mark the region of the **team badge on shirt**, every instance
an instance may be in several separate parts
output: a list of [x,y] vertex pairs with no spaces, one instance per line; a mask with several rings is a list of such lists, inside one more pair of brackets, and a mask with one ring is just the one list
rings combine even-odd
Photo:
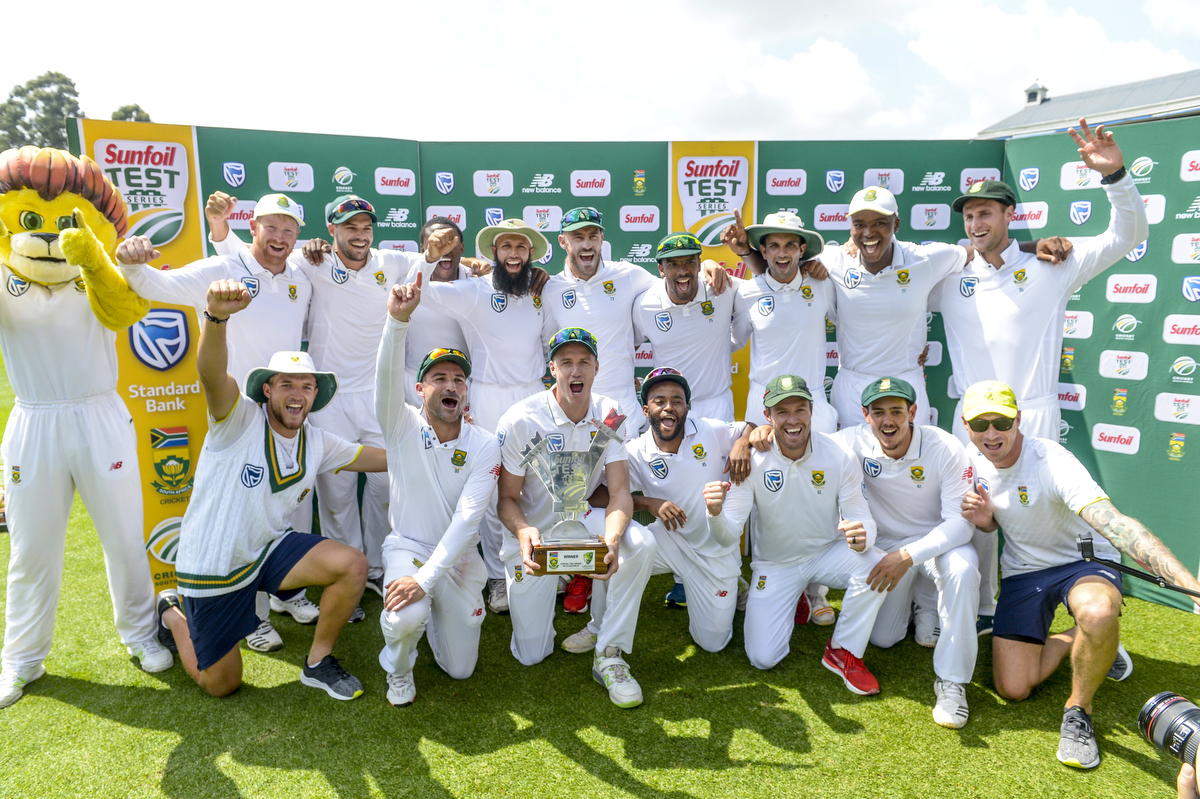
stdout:
[[811,301],[813,299],[814,295],[811,287],[806,285],[800,288],[801,294],[803,299],[807,301]]
[[7,283],[7,289],[10,294],[15,297],[19,297],[26,293],[29,287],[29,282],[14,274],[9,276]]
[[491,298],[491,307],[495,312],[500,313],[506,309],[507,305],[507,295],[502,293],[494,293]]
[[1013,275],[1015,285],[1023,285],[1028,281],[1028,277],[1025,269],[1017,269]]
[[252,298],[257,297],[260,289],[260,282],[258,277],[243,277],[240,281],[247,290]]
[[897,271],[897,284],[901,286],[906,286],[910,285],[910,272],[906,269],[902,269]]
[[515,568],[514,577],[514,582],[519,583],[523,582],[523,566],[518,564]]
[[1018,497],[1021,505],[1025,506],[1029,506],[1029,495],[1027,486],[1021,485],[1018,488]]
[[707,455],[704,448],[705,447],[701,444],[691,446],[696,460],[702,460],[706,459]]
[[331,267],[331,277],[334,282],[340,285],[347,282],[349,275],[349,271],[342,267],[334,263]]
[[845,286],[849,289],[855,289],[861,282],[862,277],[860,269],[852,267],[846,271],[843,281]]
[[756,585],[756,590],[761,591],[765,589],[765,584],[767,577],[764,575],[759,575]]
[[613,281],[604,281],[602,285],[606,295],[613,295],[615,292],[615,286]]
[[983,489],[985,491],[990,493],[990,483],[984,478],[980,478],[978,481],[978,487]]
[[457,473],[465,464],[467,453],[461,450],[456,449],[451,458],[451,463],[455,468]]
[[650,461],[648,465],[655,477],[662,479],[666,478],[669,472],[668,466],[664,458],[658,457]]
[[882,468],[881,463],[876,460],[868,458],[864,458],[863,463],[863,469],[865,474],[871,477],[877,477],[881,474]]
[[960,281],[960,294],[965,297],[972,297],[975,293],[978,282],[978,278],[973,276],[971,277],[963,277]]
[[377,282],[377,285],[382,286],[386,285],[387,282],[386,277],[383,271],[381,270],[375,272],[374,276]]
[[922,483],[924,479],[923,467],[918,466],[909,467],[912,481],[916,483]]
[[265,468],[246,463],[240,477],[240,481],[243,486],[247,488],[253,488],[260,484],[265,473]]
[[74,288],[78,294],[86,294],[87,292],[86,286],[81,278],[75,278],[74,281]]
[[576,290],[572,289],[571,290],[565,291],[562,296],[562,303],[565,309],[570,309],[574,307],[577,299]]
[[297,505],[302,504],[310,492],[310,489],[307,488],[302,491],[297,500]]
[[423,449],[431,449],[433,446],[433,432],[431,427],[422,427]]
[[660,311],[654,315],[654,324],[658,326],[658,329],[665,333],[671,329],[671,311]]
[[784,482],[783,471],[776,469],[764,472],[764,484],[767,489],[772,492],[778,492],[782,487]]
[[11,481],[15,484],[20,484],[21,480],[20,467],[18,466],[13,466],[11,472]]
[[542,306],[542,302],[540,296],[535,296],[532,298],[535,309],[540,309]]
[[770,295],[759,298],[757,305],[758,312],[763,316],[768,316],[772,314],[775,303],[775,298],[771,295]]
[[713,305],[711,301],[703,301],[701,304],[702,314],[705,316],[710,316],[714,313],[714,309]]
[[289,284],[288,291],[289,297],[292,301],[296,301],[298,296],[297,290],[297,286],[293,284]]
[[811,481],[813,486],[818,488],[826,486],[824,473],[823,471],[813,470],[811,473]]

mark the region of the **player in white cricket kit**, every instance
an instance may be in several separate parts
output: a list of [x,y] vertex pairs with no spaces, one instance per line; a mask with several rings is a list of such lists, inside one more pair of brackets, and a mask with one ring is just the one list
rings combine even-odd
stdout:
[[270,593],[312,585],[325,586],[313,642],[301,673],[301,683],[324,690],[335,699],[346,700],[362,695],[362,684],[342,669],[331,650],[361,596],[368,568],[361,552],[329,539],[288,529],[293,509],[308,498],[318,473],[325,470],[386,471],[385,451],[348,442],[306,423],[309,410],[325,406],[338,389],[335,374],[317,370],[307,352],[276,352],[268,366],[250,370],[244,394],[227,368],[226,324],[231,316],[251,305],[251,294],[241,282],[228,279],[214,282],[209,291],[196,361],[209,412],[209,428],[197,472],[193,497],[184,517],[176,566],[179,589],[160,592],[158,607],[160,626],[173,640],[189,673],[204,690],[217,697],[234,692],[242,681],[242,661],[237,642],[256,627],[255,595],[260,589]]
[[[548,439],[553,452],[588,453],[597,425],[621,414],[615,401],[590,391],[598,369],[598,344],[589,331],[571,327],[556,333],[550,341],[550,371],[556,382],[552,389],[522,400],[503,416],[497,434],[504,460],[499,482],[500,517],[508,531],[502,552],[506,568],[513,629],[511,652],[525,666],[539,663],[553,651],[555,632],[553,624],[557,578],[538,574],[532,550],[541,540],[539,531],[548,531],[560,517],[552,511],[552,498],[538,476],[522,465],[525,450],[542,437]],[[594,678],[608,689],[610,699],[620,707],[634,707],[642,702],[642,691],[621,654],[632,652],[640,601],[655,558],[654,535],[632,519],[627,451],[617,442],[609,442],[603,454],[603,467],[594,469],[583,496],[591,496],[604,478],[610,499],[603,513],[593,509],[580,519],[589,531],[601,537],[609,548],[604,560],[610,572],[595,578],[590,625],[575,636],[595,636]]]
[[656,255],[662,280],[655,282],[637,301],[633,309],[635,340],[649,340],[654,354],[653,367],[671,367],[688,376],[691,393],[690,412],[694,417],[733,422],[734,412],[730,365],[733,351],[744,345],[745,341],[734,344],[731,332],[736,291],[741,281],[731,278],[731,289],[717,296],[701,278],[701,242],[689,232],[670,233],[657,245]]
[[874,544],[877,531],[862,490],[860,468],[831,436],[811,431],[812,396],[802,376],[782,375],[768,381],[764,402],[774,437],[770,450],[752,452],[749,478],[726,491],[725,483],[709,483],[704,491],[712,534],[724,540],[739,534],[753,506],[759,511],[759,528],[752,537],[752,577],[745,617],[745,646],[751,664],[760,669],[770,669],[789,654],[796,604],[811,581],[846,589],[841,614],[825,649],[822,665],[842,677],[848,689],[863,696],[879,693],[879,685],[862,660],[875,620],[887,594],[868,587],[868,576],[884,555]]
[[[1069,654],[1071,662],[1071,693],[1066,702],[1057,759],[1075,768],[1093,768],[1101,761],[1091,719],[1093,698],[1105,678],[1124,680],[1132,671],[1132,660],[1119,642],[1119,619],[1123,602],[1120,574],[1100,561],[1120,561],[1119,551],[1167,582],[1200,592],[1200,581],[1140,522],[1119,512],[1080,462],[1056,441],[1028,436],[1022,431],[1022,411],[1012,387],[998,381],[986,381],[969,387],[963,399],[963,422],[976,449],[971,451],[977,483],[963,500],[962,513],[967,520],[990,534],[1002,526],[1006,544],[1001,561],[1002,578],[993,634],[993,667],[996,692],[1010,701],[1023,700],[1039,684],[1050,677]],[[1065,604],[1077,625],[1063,632],[1048,634],[1058,605]],[[1103,537],[1094,540],[1095,562],[1082,561],[1077,541],[1095,531]]]
[[378,658],[386,673],[388,702],[394,707],[412,704],[416,694],[412,672],[419,640],[426,632],[437,664],[454,679],[465,679],[474,671],[484,613],[481,595],[487,571],[476,549],[478,527],[494,495],[500,467],[500,447],[491,433],[462,421],[471,366],[463,351],[443,347],[429,351],[418,371],[418,391],[423,400],[421,411],[405,402],[406,338],[421,296],[419,274],[415,283],[391,288],[389,314],[378,355],[376,402],[379,421],[385,432],[392,487],[391,530],[384,544],[386,596],[381,621],[385,645]]
[[[507,219],[494,226],[483,227],[476,236],[476,249],[482,253],[491,253],[496,265],[489,278],[441,283],[425,282],[421,303],[457,319],[465,335],[473,366],[470,411],[477,426],[494,432],[502,415],[521,400],[544,391],[545,343],[550,334],[542,299],[531,295],[532,263],[550,251],[545,236],[519,219]],[[497,614],[508,611],[504,564],[500,552],[505,535],[493,503],[479,531],[488,578],[489,606]],[[443,237],[436,248],[431,244],[429,253],[433,260],[421,268],[424,274],[453,247],[453,242]]]
[[[1079,243],[1061,265],[1048,265],[1021,251],[1007,233],[1014,212],[1015,196],[1011,187],[999,181],[981,181],[954,202],[953,209],[963,214],[966,233],[977,252],[962,273],[945,279],[930,296],[930,308],[943,314],[956,391],[985,380],[1000,380],[1013,387],[1021,404],[1025,436],[1058,440],[1060,419],[1057,390],[1065,308],[1072,294],[1147,238],[1148,224],[1143,201],[1124,165],[1124,157],[1112,134],[1098,127],[1095,135],[1081,118],[1082,136],[1073,129],[1069,131],[1085,164],[1103,175],[1101,182],[1113,208],[1108,230],[1088,241]],[[994,613],[996,586],[996,538],[977,533],[974,542],[980,557],[981,578],[980,633],[987,632]],[[955,433],[965,442],[965,434],[958,428]],[[955,416],[961,416],[962,402]]]
[[870,587],[888,591],[871,634],[871,643],[885,649],[904,639],[912,615],[914,584],[924,582],[937,597],[937,612],[918,611],[916,639],[921,646],[934,647],[935,694],[934,721],[943,727],[962,728],[969,718],[965,689],[973,676],[978,646],[975,626],[978,604],[978,559],[970,544],[973,527],[962,518],[961,503],[971,485],[972,469],[964,448],[955,437],[937,427],[915,424],[920,412],[915,387],[900,378],[884,377],[868,385],[861,395],[860,412],[865,412],[866,424],[841,429],[833,438],[861,465],[865,495],[878,528],[876,545],[887,553],[868,577]]

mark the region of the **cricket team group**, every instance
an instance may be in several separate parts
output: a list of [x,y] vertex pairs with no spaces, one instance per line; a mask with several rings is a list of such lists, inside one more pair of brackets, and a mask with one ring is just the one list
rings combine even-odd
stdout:
[[[287,195],[267,194],[255,206],[249,247],[228,231],[235,198],[214,193],[205,208],[217,256],[168,272],[148,265],[160,255],[142,236],[118,244],[116,263],[141,298],[195,307],[202,331],[195,355],[210,422],[178,544],[177,587],[154,594],[140,539],[123,551],[104,540],[111,581],[116,555],[137,551],[115,618],[123,642],[146,671],[164,671],[178,658],[200,687],[216,697],[233,693],[242,681],[241,639],[260,652],[282,648],[270,611],[317,626],[299,680],[345,701],[365,692],[332,653],[344,625],[364,619],[360,598],[367,587],[383,597],[381,666],[390,705],[412,705],[418,642],[424,634],[438,666],[455,680],[472,676],[487,608],[511,616],[513,658],[530,667],[555,651],[555,609],[591,617],[558,645],[569,653],[589,654],[592,676],[622,709],[644,701],[629,664],[644,590],[652,574],[674,574],[667,604],[686,609],[691,638],[705,652],[724,650],[742,609],[746,655],[755,668],[770,669],[787,657],[796,624],[832,625],[821,663],[857,695],[877,695],[881,685],[865,663],[869,644],[888,649],[909,634],[933,653],[933,720],[944,727],[964,727],[980,636],[992,636],[995,691],[1019,701],[1070,658],[1072,692],[1065,702],[1058,759],[1071,767],[1094,768],[1101,760],[1091,720],[1094,695],[1105,680],[1127,678],[1134,665],[1119,641],[1122,577],[1101,562],[1082,560],[1075,540],[1094,531],[1098,559],[1130,558],[1172,583],[1200,591],[1200,582],[1140,522],[1119,512],[1086,470],[1058,441],[1057,381],[1064,308],[1071,295],[1147,238],[1146,210],[1111,133],[1082,121],[1070,133],[1084,162],[1099,173],[1111,207],[1110,227],[1091,241],[1018,243],[1007,234],[1017,198],[1005,182],[982,180],[953,202],[970,246],[903,242],[896,198],[884,187],[866,187],[853,196],[849,242],[828,245],[793,212],[772,213],[755,225],[736,220],[721,237],[754,274],[742,281],[702,258],[701,242],[689,232],[670,233],[657,244],[658,278],[634,264],[603,261],[604,219],[590,206],[565,212],[558,237],[567,265],[554,277],[535,266],[550,248],[543,233],[515,218],[479,230],[475,245],[486,260],[464,258],[463,232],[450,219],[434,217],[421,229],[419,253],[372,249],[375,211],[366,199],[342,196],[325,207],[329,244],[318,237],[295,249],[305,222]],[[53,624],[64,545],[21,540],[22,519],[10,516],[13,538],[0,683],[0,707],[13,704],[44,671]],[[590,507],[577,520],[603,544],[592,576],[550,574],[534,552],[560,515],[534,449],[596,466],[576,479]],[[942,313],[959,401],[952,435],[931,424],[923,371],[927,311]],[[735,421],[729,358],[750,343],[746,422]],[[826,319],[837,325],[841,364],[827,396],[824,385]],[[58,546],[58,571],[40,575],[29,551]],[[653,348],[653,369],[636,381],[633,351],[644,340]],[[1057,606],[1068,608],[1075,626],[1050,634]],[[845,590],[838,614],[825,597],[830,587]],[[750,549],[749,579],[743,579],[742,536]],[[315,490],[321,536],[311,531]]]

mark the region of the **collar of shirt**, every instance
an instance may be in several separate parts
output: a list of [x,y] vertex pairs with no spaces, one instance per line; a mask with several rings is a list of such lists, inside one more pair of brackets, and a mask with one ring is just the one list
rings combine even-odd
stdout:
[[709,302],[708,286],[702,274],[698,277],[703,291],[703,297],[699,290],[691,300],[682,304],[675,303],[671,298],[665,282],[665,278],[654,287],[655,297],[660,301],[660,307],[666,310],[681,310],[685,316],[691,315],[693,309],[700,308],[703,302]]
[[594,396],[589,396],[589,412],[581,421],[577,423],[573,421],[568,417],[555,396],[552,388],[545,392],[548,406],[553,422],[557,426],[569,425],[575,427],[582,425],[590,425],[592,406],[594,402]]
[[766,286],[771,291],[776,293],[787,292],[799,292],[801,288],[805,283],[806,278],[798,272],[791,282],[787,283],[781,283],[775,280],[770,274],[769,269],[761,274]]
[[811,456],[814,450],[814,434],[810,428],[809,439],[805,452],[801,458],[794,460],[783,454],[779,446],[777,438],[773,438],[772,444],[770,452],[789,465],[797,465],[805,463]]
[[430,423],[423,407],[418,414],[422,424],[422,434],[425,439],[433,444],[434,447],[446,448],[456,444],[465,437],[466,430],[460,426],[460,432],[458,437],[449,440],[445,442],[441,441],[436,431]]
[[904,254],[899,241],[893,238],[893,257],[890,263],[878,272],[872,275],[863,263],[861,252],[858,255],[857,259],[864,272],[864,277],[870,276],[877,277],[891,271],[896,270],[904,266]]
[[585,287],[590,290],[594,286],[601,285],[604,279],[612,270],[607,261],[601,260],[600,264],[595,273],[590,279],[584,279],[580,278],[573,273],[569,265],[565,265],[561,273],[562,277],[567,281]]
[[1022,252],[1019,248],[1019,243],[1014,237],[1002,253],[1003,265],[997,269],[983,259],[982,255],[976,250],[972,266],[979,272],[992,276],[1000,275],[1012,270],[1019,264],[1026,260],[1027,254]]
[[[643,450],[648,454],[654,454],[656,453],[671,456],[678,454],[665,451],[659,447],[653,433],[653,429],[648,429],[644,435],[645,440],[643,444]],[[698,428],[692,419],[688,418],[685,423],[685,428],[680,448],[681,452],[683,449],[683,442],[695,437],[698,433]]]
[[252,276],[266,276],[270,278],[281,277],[287,279],[292,279],[296,269],[290,262],[286,261],[283,271],[277,274],[273,273],[264,266],[247,250],[238,253],[237,256],[247,273]]
[[866,434],[870,437],[872,451],[875,456],[889,460],[900,461],[915,460],[920,457],[922,450],[923,435],[921,425],[913,423],[912,428],[912,437],[907,450],[903,456],[894,459],[885,453],[870,424],[864,424]]

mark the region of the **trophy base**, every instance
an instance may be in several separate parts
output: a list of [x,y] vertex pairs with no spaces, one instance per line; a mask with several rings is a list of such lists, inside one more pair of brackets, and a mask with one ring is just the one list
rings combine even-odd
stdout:
[[602,542],[592,542],[579,541],[570,543],[548,544],[533,547],[533,559],[540,567],[535,574],[544,575],[582,574],[587,575],[608,574],[609,566],[604,560],[609,548]]

